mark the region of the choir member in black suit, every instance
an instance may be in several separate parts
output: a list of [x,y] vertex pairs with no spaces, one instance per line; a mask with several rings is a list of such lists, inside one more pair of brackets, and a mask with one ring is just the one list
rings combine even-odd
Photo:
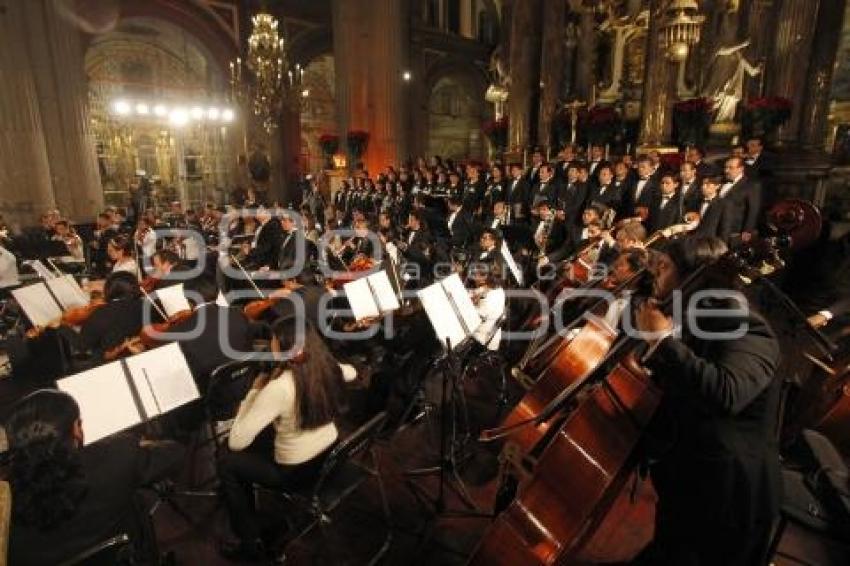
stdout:
[[650,209],[649,224],[649,231],[652,233],[683,222],[683,217],[680,200],[680,195],[678,191],[679,185],[678,177],[674,174],[670,173],[666,173],[661,176],[660,190]]
[[281,228],[281,222],[274,218],[269,210],[264,207],[257,207],[256,212],[256,219],[259,224],[253,241],[250,245],[250,250],[243,264],[246,269],[252,270],[269,269],[273,270],[278,268],[281,243],[284,238]]
[[629,194],[631,194],[637,179],[637,173],[630,167],[626,161],[622,160],[614,162],[614,175],[613,184],[621,194],[621,205],[618,209],[618,213],[622,213],[622,209]]
[[557,216],[569,226],[575,225],[579,224],[581,213],[588,199],[587,194],[587,185],[579,181],[579,171],[577,163],[572,163],[568,168],[566,180],[562,182],[555,197],[554,206]]
[[590,158],[587,164],[588,168],[589,179],[592,185],[598,186],[599,182],[599,173],[602,166],[611,164],[604,158],[604,148],[602,145],[591,145]]
[[407,227],[408,233],[405,239],[398,244],[408,263],[418,265],[420,277],[426,282],[431,281],[433,263],[437,261],[436,246],[435,240],[429,229],[421,209],[413,209],[409,214]]
[[[10,457],[8,475],[13,498],[8,557],[10,565],[29,566],[64,563],[105,540],[127,532],[137,548],[142,546],[145,529],[136,516],[134,504],[137,489],[166,478],[183,461],[184,449],[174,442],[142,442],[128,434],[115,435],[84,447],[84,437],[79,406],[71,396],[63,392],[43,389],[24,397],[14,407],[5,425]],[[146,562],[154,557],[137,555],[138,562]]]
[[725,171],[727,182],[721,189],[720,196],[728,202],[728,209],[730,216],[730,229],[733,234],[741,233],[744,240],[748,240],[757,229],[761,211],[762,195],[762,189],[760,183],[749,178],[745,175],[745,161],[739,157],[733,157],[726,160]]
[[675,329],[673,319],[657,302],[666,300],[701,264],[715,260],[727,250],[725,245],[717,239],[683,238],[672,242],[664,252],[651,255],[649,268],[654,280],[653,297],[636,308],[636,324],[649,346],[644,361],[664,394],[647,434],[655,450],[648,455],[651,479],[658,494],[653,542],[634,563],[666,566],[690,564],[761,565],[779,509],[781,485],[777,430],[782,381],[775,374],[780,358],[779,344],[769,324],[736,296],[718,297],[715,290],[733,288],[734,271],[713,270],[682,298],[686,306],[696,290],[711,289],[716,293],[699,301],[698,308],[689,309],[683,328]]
[[464,201],[456,197],[449,197],[448,203],[450,212],[447,223],[449,231],[451,235],[451,247],[458,249],[465,249],[473,240],[475,229],[475,222],[472,213],[467,207]]
[[730,231],[729,222],[731,217],[727,211],[728,202],[718,197],[723,178],[718,175],[711,175],[703,178],[701,190],[703,198],[695,212],[699,214],[699,224],[692,234],[695,237],[715,237],[725,241],[729,239]]
[[702,178],[714,174],[715,167],[705,161],[705,152],[701,147],[691,146],[686,153],[686,160],[694,165],[696,169],[698,178]]
[[637,163],[638,179],[632,189],[624,196],[622,217],[635,217],[640,216],[647,219],[650,206],[655,200],[657,195],[660,190],[657,184],[652,180],[651,176],[653,171],[651,161],[648,157],[644,156],[639,158]]
[[464,185],[462,199],[467,211],[474,215],[477,213],[483,199],[486,188],[486,182],[482,176],[480,166],[476,163],[472,163],[466,166],[466,181]]
[[605,212],[605,208],[597,204],[589,204],[582,213],[581,225],[565,227],[563,236],[559,237],[556,244],[552,244],[553,249],[546,254],[540,261],[540,266],[561,261],[576,253],[592,238],[601,235],[603,229],[602,218]]
[[754,137],[746,140],[746,152],[745,163],[751,176],[758,179],[770,175],[773,165],[772,160],[772,156],[765,151],[762,138]]
[[576,153],[576,147],[572,144],[567,144],[558,154],[558,160],[555,166],[555,175],[562,183],[566,183],[568,179],[568,170],[571,164],[577,161],[578,157]]
[[569,237],[569,228],[565,222],[558,219],[549,202],[545,200],[540,200],[535,209],[536,221],[532,226],[533,240],[540,258],[539,262],[542,266],[550,262],[548,256],[564,247]]
[[701,202],[703,197],[701,189],[701,180],[697,173],[696,166],[692,163],[685,161],[680,167],[680,176],[681,182],[680,189],[682,213],[697,211]]
[[526,178],[530,186],[536,185],[540,180],[540,169],[544,162],[544,157],[542,151],[536,148],[532,153],[532,165],[526,172]]
[[539,169],[539,182],[532,187],[530,206],[534,209],[538,203],[544,200],[551,203],[555,200],[559,187],[559,183],[554,177],[552,166],[548,164],[542,164]]
[[490,176],[486,186],[481,204],[482,212],[482,216],[492,213],[494,203],[500,201],[504,201],[506,181],[504,175],[502,167],[498,165],[494,165],[490,171]]
[[620,210],[622,206],[623,195],[619,188],[614,184],[614,176],[612,168],[609,164],[605,163],[597,167],[597,183],[592,186],[589,192],[588,201],[592,203],[597,203],[614,210]]
[[529,204],[531,200],[531,186],[523,173],[522,165],[518,163],[513,163],[510,167],[510,178],[506,184],[504,196],[504,200],[511,210],[511,216],[514,223],[528,224],[531,220],[531,212]]

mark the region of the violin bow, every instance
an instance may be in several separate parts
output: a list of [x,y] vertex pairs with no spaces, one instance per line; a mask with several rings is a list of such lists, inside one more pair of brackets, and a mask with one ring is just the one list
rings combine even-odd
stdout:
[[239,260],[233,255],[229,253],[229,256],[249,282],[255,291],[261,299],[267,299],[266,295],[261,291]]

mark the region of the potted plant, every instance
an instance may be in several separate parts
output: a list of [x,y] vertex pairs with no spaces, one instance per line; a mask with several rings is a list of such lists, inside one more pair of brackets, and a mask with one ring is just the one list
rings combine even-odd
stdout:
[[714,107],[713,102],[707,98],[694,98],[680,101],[674,104],[672,118],[673,138],[680,147],[695,146],[703,146],[708,138],[710,126],[712,122]]
[[333,157],[337,152],[339,148],[339,136],[335,134],[325,133],[318,138],[318,143],[326,163],[326,168],[331,166]]
[[749,99],[745,105],[742,123],[742,128],[745,135],[767,137],[773,135],[776,130],[790,119],[792,111],[792,104],[789,99],[781,97],[757,97]]
[[348,132],[347,137],[347,144],[350,152],[354,158],[355,162],[365,154],[369,139],[369,133],[361,130],[353,130]]

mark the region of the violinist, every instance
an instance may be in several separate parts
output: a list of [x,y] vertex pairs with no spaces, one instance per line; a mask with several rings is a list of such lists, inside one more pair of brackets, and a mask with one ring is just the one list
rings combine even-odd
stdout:
[[472,351],[480,353],[485,350],[498,351],[501,340],[501,331],[499,326],[505,313],[506,303],[506,295],[502,285],[502,269],[500,263],[492,260],[472,262],[468,272],[474,286],[470,293],[482,322],[472,334],[476,345]]
[[107,251],[109,242],[118,232],[112,225],[112,219],[111,214],[104,212],[97,215],[96,226],[94,233],[94,238],[89,244],[91,248],[90,253],[92,271],[97,275],[102,276],[109,272],[111,265]]
[[344,262],[349,264],[356,259],[360,258],[373,256],[373,245],[372,240],[368,237],[369,233],[368,223],[363,219],[354,221],[354,236],[348,239],[342,246],[340,253]]
[[181,268],[181,261],[178,255],[171,250],[163,249],[155,252],[151,257],[152,272],[142,281],[141,285],[147,293],[151,293],[159,289],[175,284],[179,283],[179,280],[170,276],[173,270]]
[[109,240],[107,251],[108,257],[112,267],[111,269],[112,273],[123,272],[129,273],[138,279],[140,274],[139,266],[133,252],[133,244],[130,237],[123,235],[118,235]]
[[[718,259],[727,249],[721,240],[708,238],[686,238],[672,241],[663,253],[653,252],[648,268],[652,276],[652,298],[636,308],[636,324],[650,347],[642,359],[665,394],[649,430],[648,440],[651,478],[658,494],[654,539],[636,563],[658,565],[761,565],[778,509],[781,482],[776,432],[782,380],[775,376],[780,353],[777,340],[766,320],[735,298],[703,298],[697,305],[703,311],[689,311],[689,323],[675,321],[660,307],[681,285],[684,279],[703,264]],[[709,267],[706,277],[696,285],[696,290],[730,290],[733,274]],[[687,306],[694,290],[690,285],[682,303]]]
[[119,347],[127,339],[138,335],[144,323],[144,303],[136,277],[131,273],[119,270],[107,276],[104,286],[104,298],[107,303],[94,311],[82,325],[80,331],[81,346],[86,350],[92,352],[96,359],[103,359],[109,351]]
[[142,254],[143,258],[150,258],[156,250],[157,237],[149,221],[146,217],[140,217],[134,235],[135,244]]
[[54,233],[53,240],[62,242],[68,250],[68,254],[78,261],[84,261],[84,252],[82,240],[67,220],[57,220],[54,225],[55,235]]

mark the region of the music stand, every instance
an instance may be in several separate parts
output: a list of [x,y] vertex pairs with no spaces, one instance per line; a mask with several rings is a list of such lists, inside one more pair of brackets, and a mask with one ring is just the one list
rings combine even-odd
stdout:
[[[481,512],[471,497],[459,473],[459,459],[467,459],[466,454],[459,458],[458,449],[468,441],[469,427],[462,382],[463,370],[461,360],[456,350],[466,344],[481,321],[458,275],[453,275],[417,292],[437,335],[445,347],[444,353],[435,360],[433,367],[441,372],[441,407],[439,461],[437,465],[405,471],[407,482],[418,501],[427,500],[437,516],[491,518],[491,514]],[[438,475],[437,493],[433,495],[411,479]],[[446,487],[454,491],[467,508],[461,510],[449,509],[446,502]],[[466,430],[465,438],[458,438],[458,411],[462,411]]]

